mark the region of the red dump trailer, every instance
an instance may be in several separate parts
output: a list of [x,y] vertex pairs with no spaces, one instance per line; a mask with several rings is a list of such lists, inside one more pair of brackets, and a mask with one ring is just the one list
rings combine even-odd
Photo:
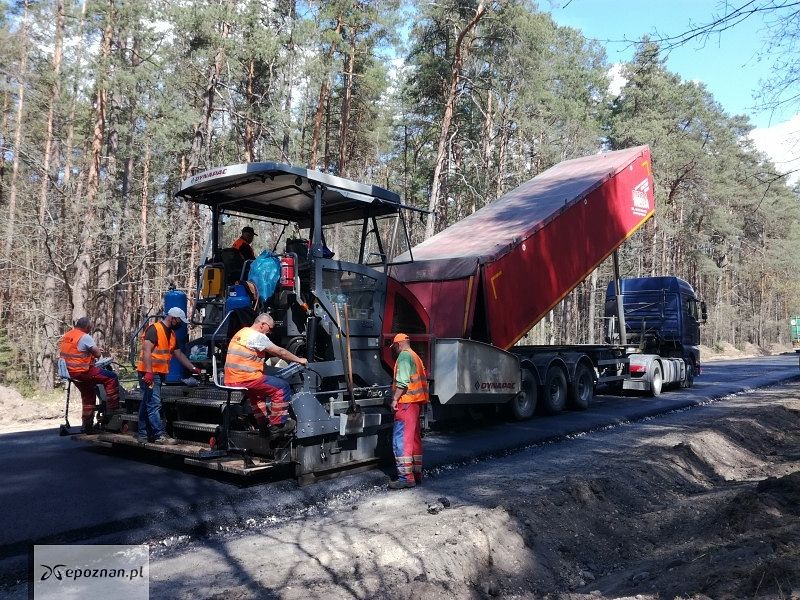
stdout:
[[[632,350],[623,343],[573,346],[517,346],[513,345],[655,213],[655,209],[649,147],[641,146],[562,162],[398,257],[390,270],[386,316],[400,313],[394,306],[399,303],[415,308],[420,326],[412,327],[411,340],[429,361],[437,407],[509,403],[518,419],[530,417],[540,396],[546,412],[560,412],[570,400],[575,409],[587,408],[596,383],[616,383],[620,388],[628,378]],[[686,376],[680,360],[659,365],[661,380],[654,383],[645,378],[639,388],[660,394],[661,384],[675,382]],[[662,357],[646,355],[647,365]]]
[[571,160],[560,163],[417,246],[396,261],[410,261],[391,268],[390,275],[405,286],[424,307],[431,320],[431,333],[439,337],[471,337],[504,349],[510,348],[652,215],[655,207],[648,146],[638,147]]

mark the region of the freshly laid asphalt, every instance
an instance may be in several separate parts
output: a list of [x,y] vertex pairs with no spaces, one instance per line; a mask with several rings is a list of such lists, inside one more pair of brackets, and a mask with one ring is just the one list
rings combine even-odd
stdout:
[[[4,451],[0,456],[0,581],[14,581],[24,572],[24,560],[32,544],[87,543],[143,543],[169,539],[181,535],[196,537],[227,528],[243,527],[254,520],[279,519],[327,499],[385,483],[387,474],[378,470],[353,474],[301,488],[292,480],[260,480],[244,486],[227,478],[212,477],[207,470],[190,470],[172,457],[154,457],[142,453],[100,449],[59,436],[56,429],[0,435]],[[570,435],[702,404],[714,399],[800,377],[796,354],[708,363],[692,389],[666,391],[658,398],[598,396],[586,412],[567,412],[554,417],[539,417],[520,423],[494,421],[487,426],[430,434],[424,439],[426,468],[434,477],[439,467],[487,458]]]

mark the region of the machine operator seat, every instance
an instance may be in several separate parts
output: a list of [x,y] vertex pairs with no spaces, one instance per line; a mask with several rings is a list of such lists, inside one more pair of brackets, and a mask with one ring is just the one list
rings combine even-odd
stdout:
[[245,261],[244,259],[236,248],[225,248],[220,250],[220,260],[223,264],[225,272],[225,281],[226,285],[231,285],[240,280]]

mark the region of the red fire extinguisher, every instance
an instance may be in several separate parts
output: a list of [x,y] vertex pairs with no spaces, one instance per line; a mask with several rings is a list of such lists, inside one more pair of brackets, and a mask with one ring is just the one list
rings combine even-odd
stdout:
[[295,280],[296,268],[296,263],[294,255],[285,255],[280,258],[281,273],[280,282],[281,287],[287,289],[293,289]]

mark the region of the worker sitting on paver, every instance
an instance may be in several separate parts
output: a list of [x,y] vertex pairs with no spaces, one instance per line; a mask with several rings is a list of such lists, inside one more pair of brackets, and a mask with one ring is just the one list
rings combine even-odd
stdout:
[[117,374],[110,370],[98,368],[94,363],[95,359],[100,358],[103,352],[96,344],[90,333],[92,324],[88,317],[81,317],[76,321],[75,326],[64,335],[60,344],[60,357],[65,361],[70,378],[78,389],[82,399],[82,433],[94,433],[94,415],[96,404],[96,385],[103,384],[106,394],[106,413],[103,420],[107,423],[111,413],[119,408],[119,384]]
[[[296,425],[295,421],[289,417],[289,403],[291,395],[291,389],[287,381],[280,378],[264,374],[264,359],[267,354],[276,356],[286,361],[307,365],[308,361],[273,343],[267,336],[274,326],[274,321],[270,315],[265,313],[257,316],[252,326],[243,328],[234,335],[228,346],[224,370],[224,381],[226,385],[246,387],[253,414],[260,431],[273,437],[290,433]],[[270,399],[270,407],[267,411],[266,397]]]
[[247,226],[242,229],[240,237],[235,240],[232,247],[238,250],[243,260],[255,260],[255,254],[252,245],[255,236],[257,235],[252,227]]
[[421,410],[429,401],[427,374],[421,359],[411,348],[408,335],[399,332],[393,339],[392,350],[397,353],[392,384],[393,393],[392,408],[394,412],[393,447],[399,479],[389,482],[389,489],[402,489],[412,487],[422,482],[422,444],[420,426]]

